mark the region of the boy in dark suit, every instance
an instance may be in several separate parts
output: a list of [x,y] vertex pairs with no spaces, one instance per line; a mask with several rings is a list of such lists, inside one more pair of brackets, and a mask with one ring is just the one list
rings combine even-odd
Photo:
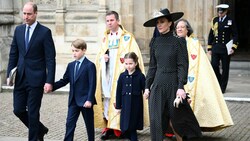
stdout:
[[68,103],[68,111],[66,127],[66,131],[64,141],[73,141],[75,128],[80,112],[82,113],[86,126],[89,141],[94,141],[95,136],[94,129],[94,116],[93,105],[96,104],[95,94],[96,86],[96,68],[94,64],[84,56],[87,48],[86,42],[80,39],[76,39],[78,40],[73,41],[72,46],[71,44],[73,55],[75,61],[69,63],[63,78],[56,82],[53,87],[53,91],[62,87],[69,83],[70,83],[70,87]]

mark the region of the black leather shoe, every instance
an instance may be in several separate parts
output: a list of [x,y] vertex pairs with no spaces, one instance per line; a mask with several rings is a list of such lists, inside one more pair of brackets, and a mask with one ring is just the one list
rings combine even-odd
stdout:
[[48,128],[44,126],[40,133],[39,133],[38,137],[38,141],[44,141],[44,135],[48,133],[49,129]]
[[121,134],[119,137],[119,139],[131,139],[129,137],[124,134]]
[[104,140],[105,140],[109,139],[110,135],[114,134],[113,133],[113,130],[110,129],[108,130],[102,134],[101,138],[99,139]]

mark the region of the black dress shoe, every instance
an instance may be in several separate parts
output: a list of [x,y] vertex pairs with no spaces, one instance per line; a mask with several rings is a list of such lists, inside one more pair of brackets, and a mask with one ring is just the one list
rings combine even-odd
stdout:
[[49,129],[48,128],[44,126],[40,133],[39,133],[38,137],[38,141],[44,141],[44,135],[48,133]]
[[122,134],[117,138],[120,139],[130,139],[128,137],[123,134]]
[[110,139],[108,138],[113,134],[113,130],[111,129],[108,130],[102,134],[101,138],[99,139],[104,140]]

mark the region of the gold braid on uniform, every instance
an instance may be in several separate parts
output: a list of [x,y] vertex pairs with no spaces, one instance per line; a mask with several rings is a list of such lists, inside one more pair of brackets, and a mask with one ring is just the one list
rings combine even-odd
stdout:
[[212,23],[212,29],[215,37],[218,36],[218,24],[217,20],[214,24],[213,22],[214,20],[213,18],[211,25]]

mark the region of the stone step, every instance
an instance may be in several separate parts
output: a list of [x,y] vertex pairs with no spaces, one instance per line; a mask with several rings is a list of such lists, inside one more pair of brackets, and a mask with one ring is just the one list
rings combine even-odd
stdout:
[[231,61],[230,64],[230,69],[238,69],[249,70],[250,72],[250,61]]

